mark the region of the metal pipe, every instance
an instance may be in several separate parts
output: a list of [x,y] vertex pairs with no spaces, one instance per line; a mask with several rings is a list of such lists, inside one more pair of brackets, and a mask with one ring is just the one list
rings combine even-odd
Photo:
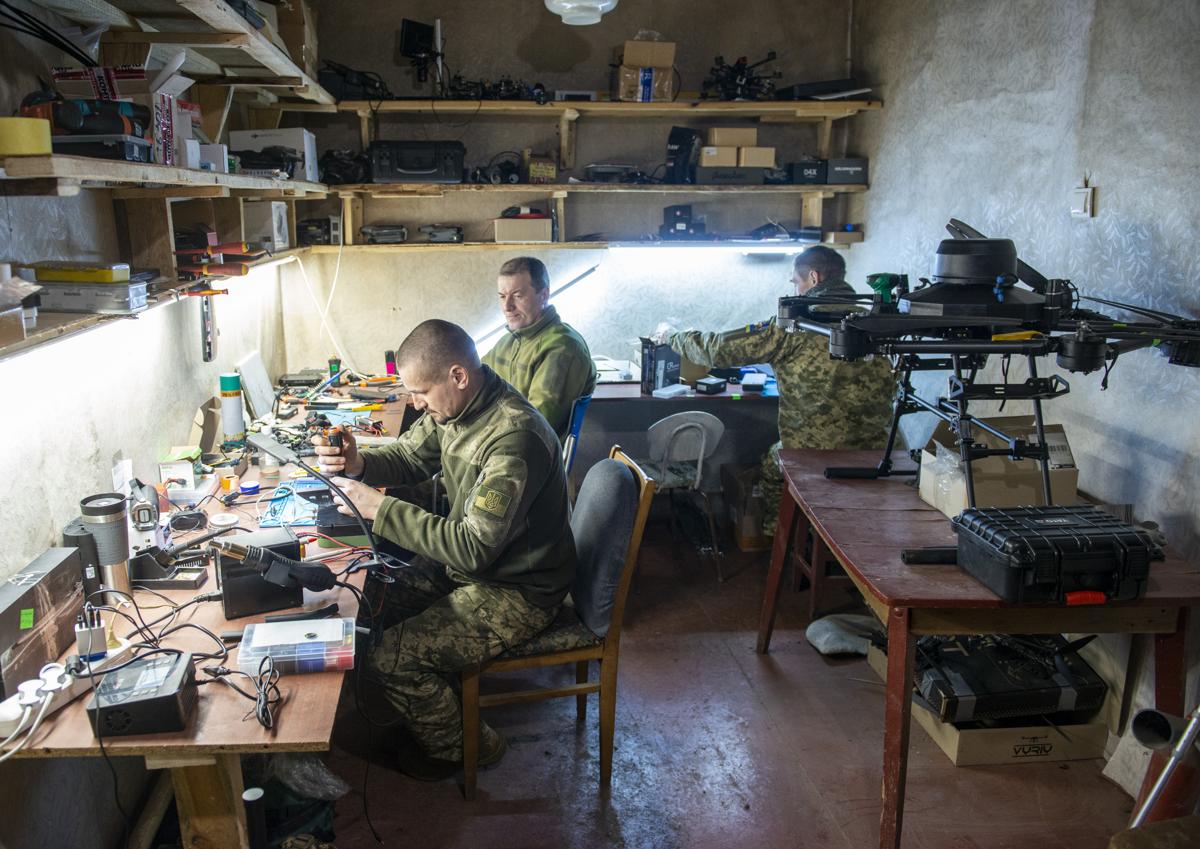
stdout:
[[[1050,474],[1050,462],[1049,451],[1046,441],[1042,404],[1040,398],[1033,398],[1033,407],[1036,432],[1042,455],[1039,459],[1044,495],[1044,503],[1048,506],[1053,504]],[[1028,366],[1030,377],[1036,380],[1037,376],[1037,369],[1035,356],[1031,354],[1028,358]]]
[[1130,824],[1130,829],[1140,827],[1163,792],[1172,774],[1185,757],[1200,735],[1200,705],[1192,713],[1185,729],[1176,744],[1172,749],[1170,757],[1152,788]]

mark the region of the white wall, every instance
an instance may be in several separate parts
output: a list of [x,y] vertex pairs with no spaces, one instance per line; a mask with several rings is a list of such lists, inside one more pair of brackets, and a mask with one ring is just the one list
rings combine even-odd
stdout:
[[217,297],[218,355],[215,363],[200,362],[199,300],[191,298],[152,309],[134,318],[109,322],[95,329],[0,361],[0,385],[4,385],[4,414],[0,418],[0,479],[8,483],[0,489],[0,580],[17,571],[47,547],[60,544],[62,527],[79,514],[78,499],[95,492],[110,490],[112,458],[119,452],[132,460],[137,476],[157,482],[157,462],[171,445],[186,444],[196,409],[216,393],[218,373],[231,370],[248,351],[260,350],[272,375],[283,369],[282,335],[279,327],[280,293],[278,270],[268,266],[230,284],[231,295]]

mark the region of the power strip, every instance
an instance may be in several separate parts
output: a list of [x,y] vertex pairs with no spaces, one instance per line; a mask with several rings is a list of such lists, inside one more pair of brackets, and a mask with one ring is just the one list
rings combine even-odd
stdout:
[[78,678],[67,672],[64,664],[58,663],[45,664],[40,677],[18,685],[18,692],[0,704],[0,738],[7,738],[18,731],[25,706],[21,695],[26,692],[27,698],[35,697],[39,704],[47,690],[58,690],[44,716],[49,716],[92,688],[93,677],[98,681],[106,670],[128,659],[131,654],[131,643],[128,639],[117,638],[119,645],[109,649],[107,656],[91,666],[91,676],[85,670]]

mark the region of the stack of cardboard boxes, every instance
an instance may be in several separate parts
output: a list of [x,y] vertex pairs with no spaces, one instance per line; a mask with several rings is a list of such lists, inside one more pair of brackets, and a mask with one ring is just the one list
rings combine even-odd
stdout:
[[616,50],[613,86],[613,99],[621,101],[644,102],[673,100],[677,93],[674,69],[676,43],[667,41],[631,40]]
[[757,129],[753,127],[715,127],[708,130],[707,143],[701,150],[699,165],[705,167],[774,168],[776,163],[776,148],[758,146]]

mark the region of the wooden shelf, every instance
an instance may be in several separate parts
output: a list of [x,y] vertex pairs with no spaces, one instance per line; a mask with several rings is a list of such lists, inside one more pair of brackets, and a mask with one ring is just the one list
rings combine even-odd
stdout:
[[502,118],[540,118],[557,121],[559,126],[559,163],[564,168],[574,168],[577,124],[584,115],[596,119],[670,119],[679,121],[748,119],[766,123],[815,123],[819,125],[817,147],[819,158],[829,158],[832,123],[864,111],[882,109],[880,101],[682,101],[642,103],[603,101],[550,102],[542,105],[530,101],[396,100],[392,101],[343,101],[331,104],[280,104],[279,108],[291,111],[327,113],[349,113],[357,116],[360,124],[360,140],[365,150],[370,141],[373,119],[378,114],[408,116],[429,121],[451,118],[458,122],[469,121],[477,117]]
[[375,114],[410,115],[433,118],[452,116],[458,118],[475,116],[508,118],[517,117],[536,117],[556,120],[563,117],[573,120],[583,116],[625,119],[633,118],[754,119],[769,122],[814,122],[846,118],[865,110],[876,110],[883,107],[880,101],[764,101],[742,102],[707,101],[637,103],[606,101],[554,101],[541,105],[528,101],[396,100],[392,101],[341,101],[334,104],[281,104],[280,108],[290,111],[322,112],[326,113],[345,112],[369,117]]
[[647,194],[684,194],[693,195],[716,194],[769,194],[830,196],[837,194],[866,192],[868,188],[866,184],[848,185],[708,185],[585,183],[547,184],[434,184],[373,183],[334,185],[328,186],[328,192],[346,197],[391,198],[399,199],[431,197],[435,198],[454,193],[538,194],[561,197],[571,194],[612,193]]
[[347,253],[391,253],[424,252],[451,250],[479,251],[546,250],[597,250],[609,247],[609,242],[587,241],[588,242],[512,243],[476,242],[450,243],[410,242],[398,244],[379,244],[315,245],[308,248],[313,254],[336,254],[343,251]]
[[326,187],[322,184],[289,180],[277,180],[166,166],[54,154],[37,156],[6,157],[0,160],[0,178],[13,187],[14,193],[73,197],[83,188],[116,189],[117,199],[155,197],[205,197],[252,196],[297,199],[325,197]]
[[202,83],[260,89],[271,103],[277,100],[277,92],[319,104],[334,105],[336,100],[261,31],[256,29],[222,0],[47,0],[42,4],[72,20],[82,23],[108,23],[112,29],[103,37],[104,47],[165,49],[163,54],[184,48],[187,58],[182,71]]

